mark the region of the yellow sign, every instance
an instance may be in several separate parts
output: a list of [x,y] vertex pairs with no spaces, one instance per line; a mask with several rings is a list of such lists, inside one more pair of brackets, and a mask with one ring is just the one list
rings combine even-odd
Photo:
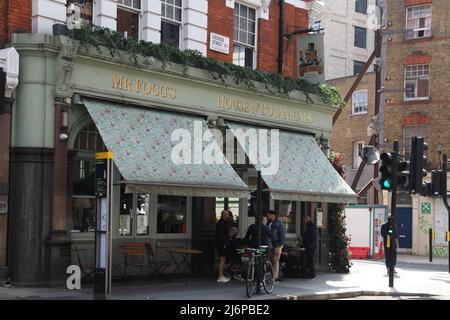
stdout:
[[96,158],[97,160],[104,159],[112,159],[113,157],[113,152],[99,152],[101,153],[96,153]]
[[140,94],[146,96],[150,96],[150,95],[162,98],[171,99],[176,99],[176,88],[169,85],[165,83],[154,82],[146,80],[138,79],[129,79],[122,75],[112,74],[112,88],[118,90],[127,91],[130,93],[135,93]]
[[253,115],[260,115],[271,118],[276,118],[284,120],[297,121],[307,123],[312,123],[313,121],[311,113],[306,112],[292,109],[284,106],[274,105],[262,103],[253,103],[249,101],[242,99],[220,95],[219,94],[217,103],[218,107],[222,109],[243,112]]
[[450,242],[450,232],[447,232],[447,241]]
[[432,231],[432,239],[435,239],[435,231]]

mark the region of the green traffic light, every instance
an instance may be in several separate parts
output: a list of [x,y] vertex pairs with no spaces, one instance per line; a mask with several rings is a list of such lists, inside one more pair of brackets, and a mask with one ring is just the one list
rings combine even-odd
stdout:
[[383,182],[383,186],[386,188],[391,188],[391,184],[389,180],[384,180]]

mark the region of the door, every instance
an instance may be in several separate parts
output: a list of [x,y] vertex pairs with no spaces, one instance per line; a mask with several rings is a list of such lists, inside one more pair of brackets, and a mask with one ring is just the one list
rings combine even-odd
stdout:
[[396,215],[396,222],[398,230],[398,234],[399,248],[408,249],[412,249],[412,208],[397,208]]

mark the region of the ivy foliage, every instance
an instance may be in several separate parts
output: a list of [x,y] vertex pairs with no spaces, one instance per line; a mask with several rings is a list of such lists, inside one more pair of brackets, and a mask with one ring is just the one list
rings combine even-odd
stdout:
[[145,57],[144,63],[150,64],[148,58],[152,57],[162,63],[162,67],[166,69],[168,61],[184,66],[184,72],[186,72],[189,66],[200,68],[208,71],[215,80],[219,79],[224,82],[226,78],[232,79],[237,84],[242,84],[246,85],[248,89],[255,90],[255,82],[261,82],[271,94],[277,94],[286,95],[290,92],[296,90],[303,92],[309,101],[313,101],[310,97],[311,94],[319,96],[325,104],[342,107],[345,106],[342,96],[336,88],[325,84],[311,83],[301,79],[296,79],[269,72],[265,72],[239,66],[203,56],[199,51],[193,50],[180,50],[176,47],[164,44],[157,44],[141,40],[141,42],[131,38],[125,39],[121,33],[109,29],[96,26],[88,26],[81,29],[71,31],[70,36],[80,42],[80,48],[86,49],[95,48],[101,55],[102,51],[101,47],[107,47],[111,56],[120,56],[120,51],[128,52],[130,65],[139,66],[140,57]]
[[[339,273],[349,273],[351,265],[350,256],[348,249],[349,243],[349,239],[346,235],[345,216],[344,208],[343,204],[331,203],[328,206],[328,213],[329,253],[330,253],[329,266],[331,271]],[[343,162],[343,154],[332,152],[329,160],[340,176],[343,176],[345,172],[345,168]]]

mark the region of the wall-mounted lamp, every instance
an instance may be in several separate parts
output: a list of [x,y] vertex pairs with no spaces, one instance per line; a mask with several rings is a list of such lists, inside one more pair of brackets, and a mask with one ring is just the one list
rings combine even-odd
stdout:
[[386,99],[385,101],[386,103],[390,103],[391,101],[391,99]]
[[392,77],[389,76],[385,77],[386,82],[387,81],[390,81],[392,79],[390,78]]

